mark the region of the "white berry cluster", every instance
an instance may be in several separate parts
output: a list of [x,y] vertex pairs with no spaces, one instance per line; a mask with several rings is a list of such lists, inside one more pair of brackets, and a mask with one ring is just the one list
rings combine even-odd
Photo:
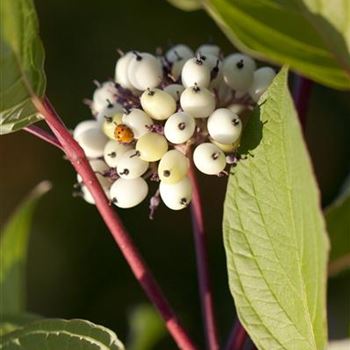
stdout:
[[[179,44],[169,49],[164,55],[133,51],[123,54],[116,63],[114,79],[98,85],[89,104],[94,118],[79,123],[74,130],[74,137],[86,153],[108,198],[119,208],[128,208],[136,206],[148,196],[149,188],[146,179],[159,182],[159,188],[150,201],[152,210],[160,203],[160,197],[167,207],[174,210],[184,209],[190,202],[192,197],[191,183],[187,175],[190,167],[189,154],[193,155],[193,162],[198,170],[207,175],[221,175],[226,173],[224,169],[235,161],[235,151],[238,147],[242,129],[242,122],[238,114],[242,105],[246,108],[253,106],[275,76],[274,70],[269,67],[257,68],[254,60],[246,55],[235,53],[225,57],[217,45],[202,45],[195,52],[186,45]],[[78,177],[80,193],[87,202],[94,203],[91,195]]]

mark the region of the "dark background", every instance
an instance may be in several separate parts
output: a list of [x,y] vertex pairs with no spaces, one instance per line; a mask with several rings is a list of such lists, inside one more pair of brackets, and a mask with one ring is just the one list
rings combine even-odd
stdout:
[[[22,197],[35,185],[43,179],[49,179],[54,185],[53,190],[41,201],[35,216],[29,254],[28,275],[28,303],[30,311],[49,317],[85,318],[114,329],[123,341],[128,333],[127,314],[132,307],[146,299],[94,207],[72,196],[72,186],[76,178],[72,168],[59,151],[23,131],[0,138],[0,190],[1,200],[0,225],[4,223]],[[154,52],[157,47],[167,48],[170,43],[183,42],[195,48],[211,39],[220,45],[226,54],[235,50],[204,11],[185,13],[160,0],[96,1],[36,0],[42,37],[46,50],[47,94],[69,128],[73,128],[79,121],[90,117],[89,109],[82,103],[83,98],[91,97],[94,88],[93,79],[102,81],[114,76],[114,66],[117,58],[116,47],[125,50],[136,49]],[[189,211],[173,212],[162,207],[158,210],[155,221],[149,221],[147,203],[136,208],[118,212],[184,323],[197,342],[201,344],[200,307],[198,300],[194,252]],[[306,133],[306,138],[322,193],[323,205],[329,203],[334,197],[350,167],[350,94],[316,86],[313,91]],[[221,228],[222,206],[227,179],[204,176],[200,178],[204,200],[210,262],[216,309],[221,338],[225,338],[235,317],[233,302],[228,290]],[[348,327],[343,321],[348,317],[350,288],[348,274],[329,281],[329,308],[331,336],[337,338],[347,335]],[[156,349],[175,349],[173,343],[167,337]]]

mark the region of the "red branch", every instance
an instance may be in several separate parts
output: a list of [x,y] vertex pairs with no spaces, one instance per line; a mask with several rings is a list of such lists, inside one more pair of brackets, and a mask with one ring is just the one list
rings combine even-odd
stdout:
[[248,335],[238,319],[237,319],[229,337],[228,341],[226,345],[225,350],[243,350],[245,344],[248,337]]
[[55,136],[51,134],[37,126],[33,125],[31,125],[29,126],[24,128],[24,130],[30,133],[47,142],[62,150],[63,150],[63,147],[62,146]]
[[198,182],[197,181],[193,164],[191,164],[191,168],[189,174],[193,189],[191,206],[192,222],[195,246],[197,264],[199,288],[201,301],[202,313],[204,320],[205,331],[208,345],[210,350],[216,350],[219,348],[217,332],[213,307],[213,298],[210,282],[208,260],[206,245],[206,236],[204,228],[203,212]]
[[69,131],[68,131],[47,99],[43,102],[37,98],[33,97],[33,102],[37,109],[42,115],[62,146],[65,153],[75,169],[81,176],[85,185],[91,193],[95,201],[97,209],[106,224],[128,263],[136,278],[152,302],[157,308],[163,318],[170,333],[179,347],[186,350],[195,350],[196,347],[182,326],[179,321],[149,269],[138,251],[119,218],[111,207],[108,200],[95,175],[82,149],[74,139]]

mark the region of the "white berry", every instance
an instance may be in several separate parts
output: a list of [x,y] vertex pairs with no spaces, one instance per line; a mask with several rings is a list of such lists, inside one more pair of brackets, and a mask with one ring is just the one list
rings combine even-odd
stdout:
[[185,177],[188,171],[189,167],[189,160],[184,154],[177,150],[171,150],[164,154],[164,155],[160,161],[158,167],[158,175],[161,181],[165,183],[170,183],[170,184],[178,182]]
[[192,198],[192,189],[191,182],[187,176],[182,179],[182,180],[178,182],[173,184],[169,184],[162,181],[160,184],[159,189],[161,198],[167,207],[173,210],[180,210],[186,208],[189,204]]
[[187,59],[186,60],[194,56],[193,50],[191,49],[187,46],[182,44],[178,44],[169,49],[166,53],[165,56],[168,62],[173,63],[180,60]]
[[129,113],[123,115],[122,120],[122,122],[130,128],[133,132],[135,139],[139,138],[146,133],[150,132],[149,127],[154,124],[153,123],[152,119],[143,111],[140,109],[138,109],[134,108],[136,109],[131,109]]
[[113,81],[108,81],[103,83],[94,91],[93,98],[92,109],[95,114],[99,113],[100,112],[110,104],[115,102],[115,101],[117,94],[117,90]]
[[216,102],[215,99],[215,95],[211,92],[208,89],[196,86],[192,86],[194,87],[189,87],[185,89],[180,98],[180,104],[183,110],[191,115],[195,118],[206,118],[214,111]]
[[201,143],[194,151],[193,156],[193,160],[196,167],[203,173],[209,175],[217,175],[224,170],[226,165],[226,161],[225,156],[221,149],[215,145],[211,143]]
[[115,81],[121,85],[124,88],[132,90],[134,88],[130,81],[129,82],[128,72],[128,68],[131,61],[134,56],[133,52],[129,52],[125,54],[117,61],[115,69]]
[[149,89],[144,92],[141,96],[140,100],[142,107],[146,113],[150,115],[153,119],[160,120],[164,120],[174,113],[176,109],[176,102],[174,98],[168,93],[162,90],[153,88],[155,89]]
[[110,196],[112,203],[121,208],[129,208],[134,207],[141,203],[146,197],[148,193],[148,186],[146,182],[143,178],[139,177],[137,178],[128,180],[123,178],[120,178],[113,183],[110,189]]
[[166,122],[164,128],[164,134],[167,139],[172,143],[176,144],[180,144],[185,142],[189,140],[193,135],[195,130],[195,126],[196,126],[194,118],[186,112],[178,112],[169,117],[169,118]]
[[131,60],[128,66],[128,77],[131,84],[137,89],[143,91],[149,88],[154,88],[159,85],[163,78],[163,72],[162,67],[160,63],[156,57],[148,53],[140,53],[134,52]]
[[262,94],[263,94],[271,83],[274,78],[276,74],[274,70],[272,68],[268,67],[264,67],[257,69],[254,73],[254,78],[253,83],[249,90],[249,94],[254,101],[257,102]]
[[225,108],[220,108],[216,110],[209,116],[207,126],[209,134],[212,138],[220,143],[225,144],[232,144],[237,141],[241,134],[242,130],[242,124],[240,119],[238,115],[233,112],[229,109]]
[[105,119],[103,123],[102,124],[102,130],[106,136],[110,139],[115,140],[115,129],[117,125],[122,124],[122,113],[119,112],[117,113],[111,117],[107,117],[103,118]]
[[111,168],[116,168],[123,154],[132,149],[131,145],[122,144],[114,140],[109,140],[105,146],[104,151],[104,159],[108,166],[113,167]]
[[115,114],[123,112],[123,106],[116,102],[114,103],[109,104],[97,114],[96,118],[98,122],[102,124],[105,120],[105,119],[109,117],[113,117]]
[[221,48],[216,45],[209,44],[205,44],[203,45],[202,45],[197,49],[196,54],[205,55],[212,55],[218,57],[220,56]]
[[118,161],[117,168],[117,172],[120,177],[127,179],[133,179],[139,177],[145,173],[149,166],[148,162],[141,159],[139,153],[134,148],[123,153]]
[[208,67],[200,57],[194,57],[186,61],[182,69],[181,80],[182,78],[182,84],[186,87],[190,87],[196,85],[200,86],[205,88],[209,86],[211,76],[210,71]]
[[90,129],[95,129],[99,128],[99,123],[95,120],[87,120],[80,122],[75,128],[73,132],[73,138],[76,140],[78,140],[79,136],[87,130]]
[[225,82],[229,86],[234,90],[241,92],[245,92],[249,89],[253,82],[254,72],[256,68],[256,64],[254,60],[248,56],[242,54],[236,53],[237,54],[232,54],[225,58],[223,65],[223,77]]
[[201,56],[205,64],[209,68],[211,76],[211,80],[210,85],[211,88],[217,88],[222,81],[223,79],[222,67],[222,63],[220,59],[216,56],[211,54],[206,54],[208,55],[203,55]]
[[177,103],[180,99],[180,97],[185,88],[184,87],[183,85],[179,84],[170,84],[164,88],[164,91],[171,95]]
[[226,153],[230,153],[234,151],[238,148],[240,142],[239,138],[235,143],[231,144],[224,144],[220,143],[213,139],[210,139],[211,142],[218,147],[224,152]]
[[160,160],[165,153],[167,152],[168,148],[168,144],[166,138],[158,133],[152,132],[145,134],[139,138],[136,144],[136,149],[140,154],[140,158],[148,162],[152,162]]
[[88,158],[97,158],[103,156],[104,147],[108,140],[105,134],[101,130],[100,128],[91,128],[79,134],[76,140],[82,148]]

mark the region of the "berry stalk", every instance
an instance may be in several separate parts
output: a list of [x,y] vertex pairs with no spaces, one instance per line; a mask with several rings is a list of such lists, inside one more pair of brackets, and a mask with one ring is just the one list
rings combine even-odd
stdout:
[[77,172],[82,178],[84,182],[94,199],[98,210],[123,254],[136,278],[165,321],[169,331],[179,348],[189,350],[195,350],[196,347],[182,326],[163,293],[130,237],[119,218],[111,207],[108,200],[97,179],[82,149],[74,139],[71,134],[64,125],[51,105],[47,98],[43,102],[37,97],[33,97],[32,100],[39,113],[43,115],[50,128],[57,138],[68,158]]
[[207,338],[208,348],[211,350],[216,350],[219,348],[216,324],[213,306],[213,298],[209,275],[208,256],[206,246],[206,236],[204,228],[203,211],[198,182],[197,181],[193,164],[191,163],[189,174],[193,189],[191,207],[190,205],[191,211],[193,231],[195,246],[197,265],[199,288],[201,301],[202,313],[204,321],[205,333]]

